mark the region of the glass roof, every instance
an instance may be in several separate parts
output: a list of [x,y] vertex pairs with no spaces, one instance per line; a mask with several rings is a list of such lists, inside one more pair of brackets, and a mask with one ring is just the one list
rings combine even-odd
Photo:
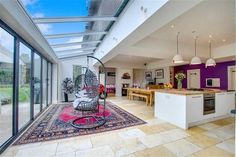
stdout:
[[61,58],[83,54],[89,53],[93,53],[102,41],[104,37],[108,32],[110,28],[117,18],[129,0],[20,0],[27,12],[31,17],[34,22],[38,27],[58,57]]

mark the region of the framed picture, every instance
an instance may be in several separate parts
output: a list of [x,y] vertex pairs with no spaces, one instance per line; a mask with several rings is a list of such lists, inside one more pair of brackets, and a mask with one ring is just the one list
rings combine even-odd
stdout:
[[156,79],[163,79],[164,77],[164,70],[162,69],[158,69],[155,71],[156,75]]
[[152,80],[152,72],[150,71],[146,71],[145,74],[145,79],[148,80]]
[[116,76],[115,72],[107,72],[107,76],[111,76],[115,77]]

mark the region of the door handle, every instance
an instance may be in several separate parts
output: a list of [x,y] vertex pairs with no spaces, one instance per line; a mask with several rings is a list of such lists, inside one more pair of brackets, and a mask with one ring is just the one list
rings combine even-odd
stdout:
[[201,98],[201,96],[192,96],[192,98]]

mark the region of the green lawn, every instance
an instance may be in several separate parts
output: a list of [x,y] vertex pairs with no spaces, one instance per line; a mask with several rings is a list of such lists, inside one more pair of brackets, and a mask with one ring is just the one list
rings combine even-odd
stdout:
[[[19,90],[19,102],[28,102],[30,97],[30,91],[29,87],[21,87]],[[0,99],[5,98],[12,98],[12,88],[0,88]]]

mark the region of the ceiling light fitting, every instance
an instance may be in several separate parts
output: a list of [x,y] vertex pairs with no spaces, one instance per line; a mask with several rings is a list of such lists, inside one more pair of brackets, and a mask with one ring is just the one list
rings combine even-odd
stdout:
[[179,54],[178,45],[179,36],[180,32],[178,32],[177,35],[177,54],[173,57],[172,62],[176,64],[177,63],[183,63],[184,61],[183,62],[183,57]]
[[212,58],[211,53],[211,39],[209,42],[209,49],[210,57],[206,62],[205,66],[206,68],[210,66],[214,66],[212,67],[216,66],[216,63],[214,59]]
[[[195,36],[195,55],[192,59],[190,63],[190,65],[194,65],[201,64],[201,60],[198,56],[197,58],[196,51],[196,43],[198,36]],[[195,33],[195,32],[196,31],[192,32]]]

